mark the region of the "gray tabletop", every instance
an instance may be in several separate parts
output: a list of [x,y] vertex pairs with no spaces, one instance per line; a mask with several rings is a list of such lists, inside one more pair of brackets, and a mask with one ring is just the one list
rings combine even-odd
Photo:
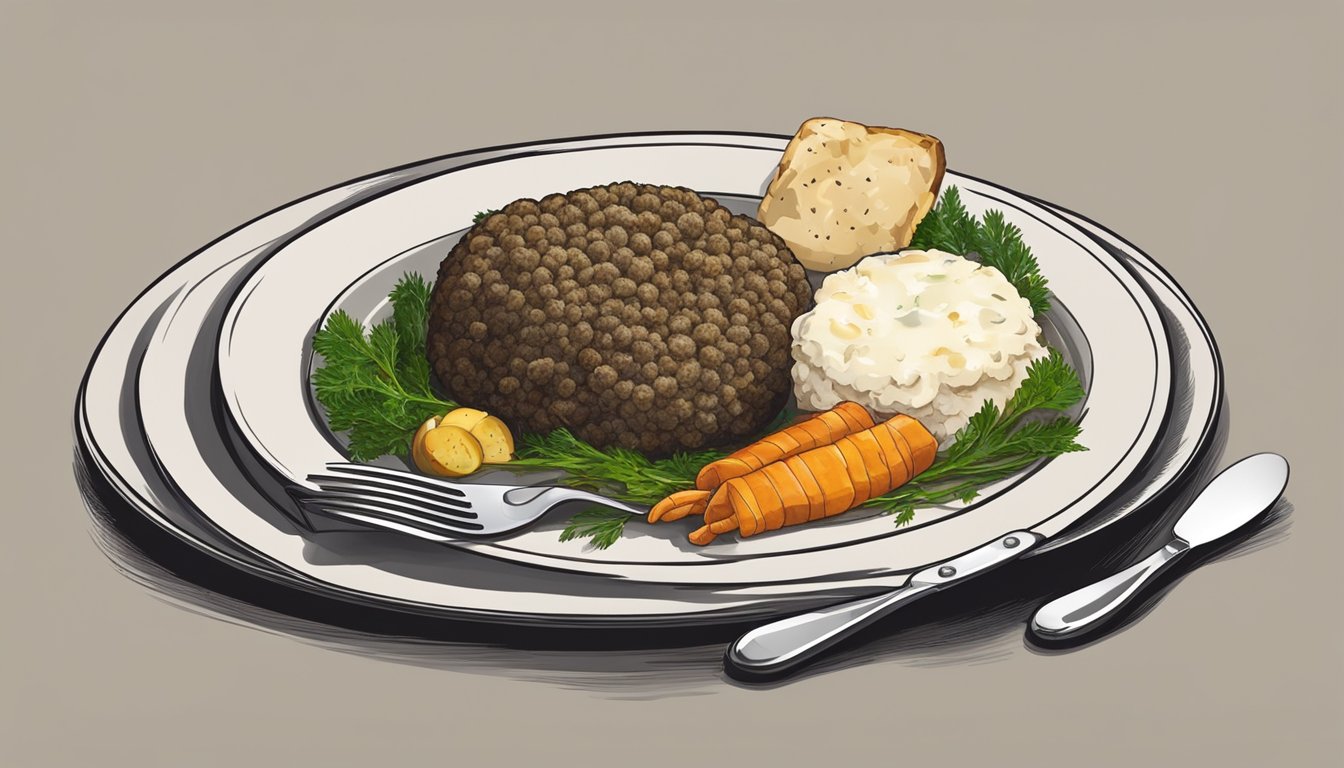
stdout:
[[[1330,765],[1344,756],[1340,540],[1340,340],[1331,320],[1341,301],[1341,9],[1339,3],[1126,3],[1086,13],[1065,2],[893,9],[889,3],[666,4],[658,11],[573,1],[538,10],[491,2],[452,12],[443,3],[232,3],[190,12],[173,3],[5,3],[0,73],[5,99],[4,267],[6,556],[0,562],[5,613],[0,761],[7,765],[393,765],[417,762],[683,765],[707,762],[1109,765]],[[367,172],[469,147],[620,130],[719,129],[787,133],[815,113],[934,133],[946,143],[950,166],[1068,206],[1121,232],[1166,266],[1206,315],[1225,355],[1230,418],[1220,467],[1252,451],[1277,450],[1293,462],[1286,502],[1254,537],[1184,576],[1145,616],[1102,641],[1060,654],[1030,648],[1022,635],[1032,605],[990,594],[976,609],[999,619],[976,622],[932,610],[789,682],[759,689],[724,679],[714,643],[667,650],[665,669],[649,671],[649,650],[506,649],[379,637],[376,626],[332,628],[245,586],[222,596],[205,589],[222,577],[173,557],[137,558],[134,539],[92,523],[71,476],[71,411],[78,378],[101,333],[140,289],[186,254],[243,221],[299,196]]]

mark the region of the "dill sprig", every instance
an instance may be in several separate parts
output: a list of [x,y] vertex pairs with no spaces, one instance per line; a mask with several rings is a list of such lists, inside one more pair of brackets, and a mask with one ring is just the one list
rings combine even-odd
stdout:
[[1066,416],[1043,419],[1027,419],[1032,413],[1065,411],[1083,399],[1084,391],[1078,375],[1053,348],[1047,356],[1034,361],[1028,368],[1028,375],[1001,411],[992,400],[986,400],[980,409],[956,435],[951,447],[939,454],[930,468],[906,484],[865,504],[895,515],[898,527],[913,521],[915,507],[943,504],[954,501],[971,502],[983,486],[1013,475],[1040,460],[1087,449],[1076,441],[1082,429],[1076,421]]
[[635,451],[617,447],[600,449],[579,439],[566,429],[560,428],[546,434],[526,434],[521,437],[516,459],[508,463],[509,468],[541,468],[562,470],[567,473],[562,482],[571,487],[599,490],[621,501],[651,506],[672,493],[694,487],[696,474],[708,463],[725,455],[713,450],[677,453],[664,459],[651,459]]
[[625,525],[633,516],[628,513],[603,507],[594,507],[575,514],[560,534],[560,541],[564,542],[576,539],[588,539],[589,545],[595,549],[602,550],[609,548],[622,537]]
[[368,329],[343,310],[335,311],[313,338],[313,349],[323,357],[324,364],[311,377],[316,397],[326,410],[331,429],[349,433],[348,453],[354,461],[367,461],[389,454],[406,454],[414,432],[423,421],[457,406],[438,397],[430,387],[430,372],[425,350],[430,284],[417,275],[408,273],[396,285],[389,296],[394,315]]
[[[695,488],[695,477],[705,465],[724,456],[723,452],[712,450],[677,453],[667,458],[652,460],[636,452],[621,448],[597,449],[562,428],[545,435],[523,435],[516,459],[508,466],[561,469],[567,473],[560,481],[568,486],[602,491],[615,498],[632,503],[651,506],[675,492]],[[562,542],[585,537],[594,548],[605,549],[617,541],[633,516],[627,513],[602,507],[594,507],[573,516],[561,533]],[[786,407],[761,434],[768,434],[783,428],[799,413]]]
[[975,256],[981,264],[996,268],[1030,304],[1034,314],[1040,315],[1049,310],[1049,293],[1046,280],[1040,273],[1038,264],[1030,249],[1023,241],[1020,229],[1007,221],[1000,210],[988,210],[979,221],[966,210],[956,186],[949,186],[943,193],[939,202],[917,225],[910,247],[917,249],[936,249],[963,256]]

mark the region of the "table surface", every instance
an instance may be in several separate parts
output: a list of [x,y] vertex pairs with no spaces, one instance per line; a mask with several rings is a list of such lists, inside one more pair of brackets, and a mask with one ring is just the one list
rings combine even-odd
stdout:
[[[677,2],[650,9],[572,1],[533,11],[509,2],[449,11],[447,3],[226,3],[205,11],[171,3],[8,2],[3,4],[0,78],[5,96],[4,291],[7,522],[1,584],[5,609],[0,762],[9,765],[396,765],[416,760],[665,765],[742,759],[779,764],[902,762],[1070,765],[1333,765],[1344,756],[1341,586],[1339,337],[1328,318],[1341,301],[1341,7],[1338,2],[1127,3],[1086,11],[1066,2],[894,9],[890,3],[758,3]],[[988,631],[935,614],[787,683],[753,688],[722,678],[716,645],[668,650],[667,671],[648,670],[648,651],[504,650],[363,636],[269,611],[263,594],[213,595],[167,563],[106,554],[128,543],[93,525],[72,479],[70,413],[79,376],[105,327],[147,283],[195,248],[266,209],[354,176],[442,153],[494,144],[615,131],[717,129],[786,133],[815,113],[926,131],[943,138],[953,167],[1065,205],[1117,229],[1165,265],[1208,317],[1226,359],[1230,422],[1219,467],[1253,451],[1278,450],[1292,462],[1293,478],[1275,522],[1230,553],[1189,572],[1145,616],[1100,642],[1051,654],[1024,644],[1021,605]]]

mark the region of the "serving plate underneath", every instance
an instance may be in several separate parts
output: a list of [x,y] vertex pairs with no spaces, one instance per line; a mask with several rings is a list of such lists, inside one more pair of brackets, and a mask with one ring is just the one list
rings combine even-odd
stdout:
[[[889,517],[855,511],[830,520],[744,539],[725,537],[705,548],[688,544],[685,525],[628,525],[624,539],[606,551],[558,540],[567,513],[558,510],[539,525],[497,540],[449,542],[451,546],[525,564],[657,583],[726,584],[806,583],[858,575],[909,571],[951,557],[1013,530],[1033,527],[1052,517],[1077,518],[1124,483],[1156,439],[1169,402],[1169,348],[1157,311],[1147,294],[1117,260],[1069,224],[1028,199],[989,184],[948,172],[944,185],[956,185],[972,213],[996,207],[1024,232],[1055,292],[1057,309],[1049,313],[1059,343],[1088,378],[1087,412],[1083,420],[1086,452],[1066,455],[988,488],[976,502],[917,510],[915,524],[899,529]],[[313,328],[333,309],[330,296],[362,318],[378,311],[373,300],[410,267],[431,278],[458,230],[477,212],[512,200],[627,178],[686,186],[749,209],[776,166],[784,142],[707,135],[632,139],[595,146],[564,145],[435,173],[348,209],[296,235],[259,262],[227,311],[219,347],[219,378],[225,409],[242,440],[242,450],[255,456],[282,484],[307,485],[307,477],[344,458],[308,394]]]
[[[840,578],[807,594],[789,594],[771,586],[705,589],[637,584],[516,567],[440,547],[421,548],[399,536],[361,533],[311,535],[299,531],[263,497],[268,479],[243,472],[220,435],[209,393],[212,362],[203,342],[190,357],[158,370],[170,376],[164,387],[176,386],[195,396],[177,398],[178,416],[200,440],[186,463],[185,484],[169,476],[155,458],[141,428],[135,389],[145,349],[161,341],[186,297],[206,297],[207,309],[193,319],[195,336],[213,341],[222,307],[243,275],[271,242],[387,187],[453,166],[462,156],[437,160],[346,185],[268,214],[202,250],[155,283],[122,315],[101,343],[81,388],[77,415],[78,441],[126,501],[179,538],[231,564],[275,580],[330,595],[424,613],[513,622],[580,624],[607,622],[646,624],[703,622],[774,615],[904,583],[904,574],[890,572],[866,578]],[[1176,398],[1186,405],[1174,412],[1147,470],[1088,519],[1106,523],[1142,509],[1144,502],[1182,477],[1207,445],[1221,395],[1220,367],[1206,328],[1177,286],[1142,254],[1106,232],[1079,221],[1117,257],[1136,270],[1188,344],[1174,385]],[[249,543],[227,533],[211,520],[225,508],[253,515],[267,532]],[[431,557],[440,567],[431,575],[417,557]],[[1042,528],[1056,534],[1066,526],[1057,517]],[[507,148],[471,157],[519,151]]]

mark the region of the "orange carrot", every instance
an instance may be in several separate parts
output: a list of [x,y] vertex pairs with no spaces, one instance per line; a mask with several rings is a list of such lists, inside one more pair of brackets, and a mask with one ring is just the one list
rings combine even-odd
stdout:
[[701,545],[710,543],[718,535],[736,529],[742,537],[836,515],[899,487],[932,465],[938,447],[935,438],[917,421],[901,414],[872,428],[841,437],[834,442],[768,464],[758,470],[726,480],[704,503],[704,525],[690,534],[689,541]]
[[649,523],[675,521],[691,515],[702,514],[713,492],[731,478],[743,476],[779,460],[822,446],[834,443],[839,438],[871,428],[875,424],[867,410],[857,403],[846,401],[825,412],[816,414],[776,432],[702,468],[696,479],[696,489],[674,493],[651,508],[648,518]]
[[670,521],[678,520],[692,514],[701,514],[711,495],[711,491],[699,490],[687,490],[673,493],[653,506],[650,511],[648,518],[649,522]]
[[873,427],[875,423],[865,408],[857,403],[845,401],[825,412],[820,413],[772,434],[702,468],[696,479],[696,488],[700,490],[714,490],[731,478],[747,474],[771,463],[835,441],[844,436]]

